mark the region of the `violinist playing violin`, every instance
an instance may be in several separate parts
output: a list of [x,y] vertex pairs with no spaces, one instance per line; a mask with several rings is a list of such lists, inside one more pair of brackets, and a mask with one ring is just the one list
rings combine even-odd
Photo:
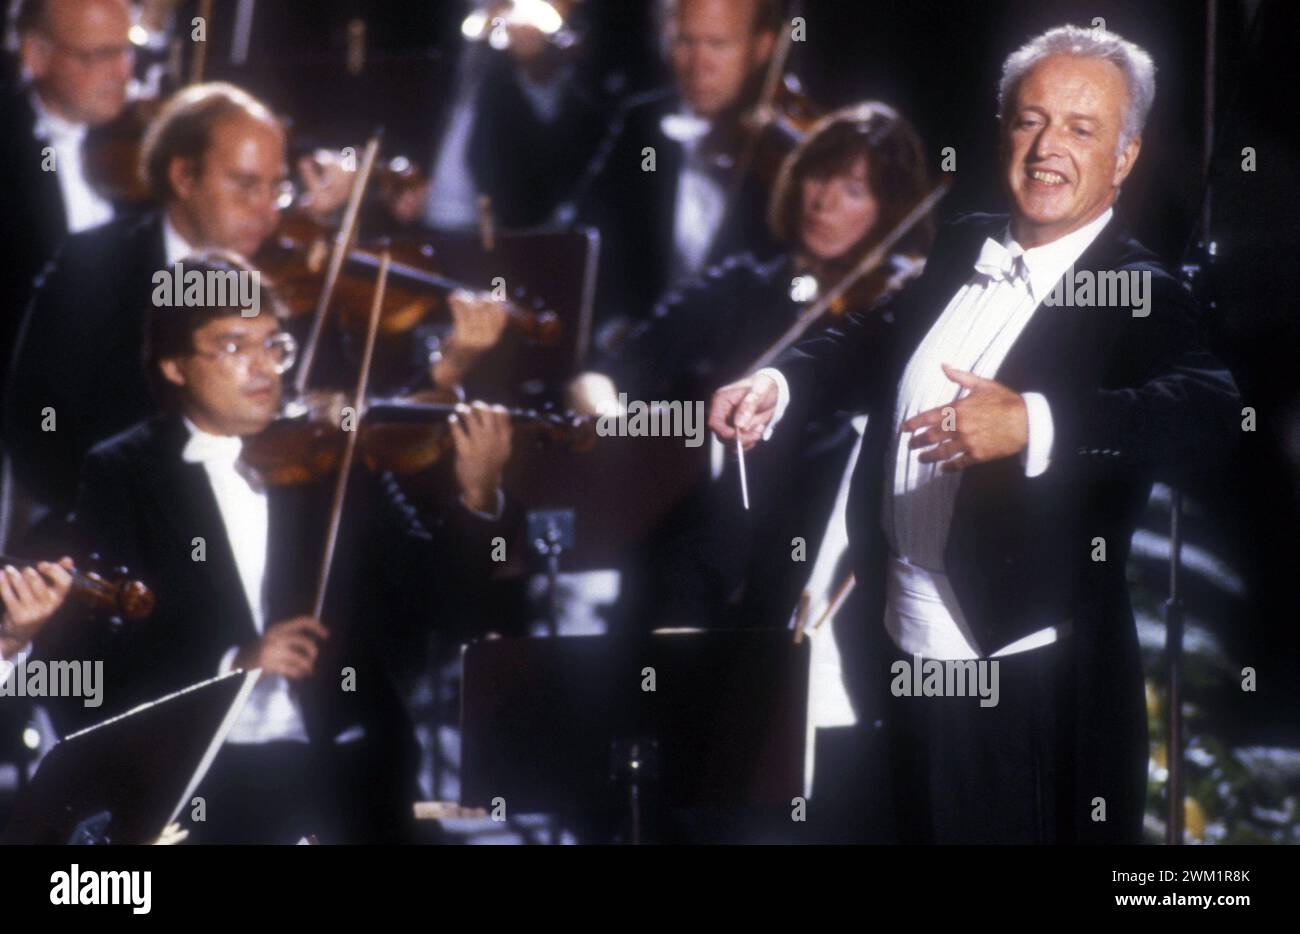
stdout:
[[[500,476],[511,450],[511,424],[501,411],[468,406],[451,427],[455,493],[438,510],[413,505],[391,474],[357,469],[351,472],[322,613],[312,615],[335,477],[293,486],[272,486],[246,462],[247,440],[267,428],[281,407],[281,378],[296,353],[269,287],[261,283],[260,313],[250,318],[228,307],[164,307],[151,310],[146,333],[148,363],[165,411],[96,447],[85,460],[73,526],[77,541],[125,563],[154,589],[157,606],[149,623],[115,634],[95,627],[84,657],[104,658],[106,714],[234,669],[261,669],[257,685],[197,795],[205,799],[205,821],[185,824],[195,839],[210,842],[293,842],[310,832],[326,843],[405,839],[415,794],[416,745],[410,721],[386,674],[382,652],[418,630],[450,625],[493,569],[494,539],[510,535]],[[191,260],[201,272],[246,269],[234,256],[212,253]]]
[[[25,317],[6,399],[5,437],[17,477],[28,494],[60,515],[71,505],[80,460],[93,445],[154,412],[154,404],[139,356],[145,311],[152,303],[155,275],[201,249],[226,249],[251,257],[277,226],[280,200],[288,184],[285,129],[264,104],[231,84],[211,83],[190,86],[172,97],[150,126],[143,144],[141,168],[158,208],[138,216],[121,218],[69,237],[45,273]],[[324,217],[335,209],[340,199],[334,179],[314,172],[306,176],[310,208]]]
[[113,219],[117,206],[92,187],[83,171],[82,146],[89,129],[115,119],[126,104],[133,53],[127,36],[132,20],[127,0],[25,0],[17,7],[14,31],[18,38],[22,81],[0,92],[0,178],[0,214],[18,235],[7,238],[5,262],[0,267],[0,369],[8,365],[14,339],[35,278],[64,237]]
[[[873,101],[847,106],[819,120],[784,163],[769,204],[768,223],[772,238],[786,247],[778,256],[764,260],[747,251],[731,255],[665,296],[650,319],[637,326],[622,345],[597,362],[631,398],[690,398],[701,392],[709,392],[747,366],[819,296],[837,284],[896,226],[925,193],[927,176],[920,139],[907,120],[886,104]],[[907,234],[877,270],[849,292],[848,302],[867,306],[920,271],[934,228],[924,219]]]
[[[672,87],[632,98],[622,108],[580,186],[576,206],[579,218],[599,229],[602,241],[596,309],[598,326],[607,325],[606,335],[619,332],[620,325],[644,319],[667,287],[678,284],[742,248],[771,249],[762,220],[766,194],[753,179],[744,179],[732,195],[732,182],[706,155],[709,132],[738,119],[752,102],[777,40],[781,4],[775,0],[673,0],[664,4],[663,39],[673,78]],[[653,149],[654,171],[647,170],[647,147]]]

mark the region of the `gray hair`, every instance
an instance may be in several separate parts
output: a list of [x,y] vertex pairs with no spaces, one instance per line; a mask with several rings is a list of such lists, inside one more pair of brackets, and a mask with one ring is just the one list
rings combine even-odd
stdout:
[[1155,96],[1155,66],[1149,54],[1139,46],[1103,28],[1085,28],[1064,24],[1029,40],[1009,56],[1004,63],[998,89],[998,119],[1004,120],[1007,106],[1019,83],[1030,70],[1044,58],[1054,55],[1069,55],[1106,60],[1118,67],[1124,77],[1128,92],[1128,101],[1123,118],[1118,147],[1121,151],[1127,143],[1141,134]]

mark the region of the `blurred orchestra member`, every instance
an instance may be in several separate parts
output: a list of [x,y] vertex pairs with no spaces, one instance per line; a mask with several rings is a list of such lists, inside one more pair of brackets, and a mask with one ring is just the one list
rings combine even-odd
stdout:
[[[526,228],[546,223],[560,200],[571,194],[589,157],[599,143],[602,125],[595,89],[587,87],[576,59],[581,44],[563,49],[556,41],[556,14],[551,4],[520,4],[489,18],[482,2],[476,5],[485,31],[496,33],[493,39],[461,40],[453,89],[442,116],[442,131],[431,162],[430,180],[422,210],[424,223],[436,229],[474,228],[480,221],[479,195],[489,196],[492,219],[506,228]],[[562,27],[570,38],[575,32],[573,22]],[[577,9],[569,17],[585,18],[586,10]]]
[[[327,841],[400,840],[415,798],[416,744],[411,725],[389,678],[381,651],[398,634],[444,624],[461,593],[492,570],[491,541],[505,526],[501,474],[511,449],[511,428],[505,413],[482,406],[467,407],[451,427],[457,496],[437,511],[415,507],[391,474],[358,470],[351,476],[325,607],[320,619],[311,615],[335,478],[289,486],[268,484],[246,458],[246,440],[264,430],[279,410],[282,376],[296,353],[269,287],[263,283],[259,314],[246,318],[239,307],[166,307],[153,309],[147,329],[147,357],[166,401],[165,411],[98,446],[85,460],[73,534],[82,547],[113,555],[151,583],[158,603],[148,622],[115,634],[87,625],[76,653],[104,660],[105,716],[233,669],[261,669],[261,677],[198,794],[206,801],[206,821],[189,828],[207,842],[291,842],[310,832]],[[192,260],[199,271],[240,271],[248,268],[230,254],[204,254]],[[193,558],[197,541],[207,549],[201,561]]]
[[112,219],[116,209],[88,180],[83,169],[83,143],[89,129],[115,119],[125,106],[132,64],[132,48],[127,38],[131,20],[127,0],[25,0],[18,6],[15,25],[23,80],[0,93],[0,211],[10,232],[0,281],[0,368],[7,366],[18,325],[32,289],[33,280],[67,234],[85,230]]
[[[679,283],[744,247],[767,247],[763,214],[765,195],[752,178],[745,179],[728,205],[730,182],[704,155],[711,128],[733,120],[751,103],[774,47],[779,26],[779,4],[773,0],[671,0],[664,6],[663,37],[673,76],[673,87],[630,99],[619,113],[579,189],[577,217],[599,229],[602,241],[596,314],[598,322],[645,318],[668,286]],[[653,171],[647,170],[648,149],[653,150]]]

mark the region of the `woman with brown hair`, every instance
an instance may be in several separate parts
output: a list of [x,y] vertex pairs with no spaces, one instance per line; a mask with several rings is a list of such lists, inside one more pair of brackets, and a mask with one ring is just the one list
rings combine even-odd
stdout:
[[[790,248],[787,253],[762,263],[749,254],[732,256],[680,291],[669,293],[656,309],[600,367],[632,398],[696,398],[742,372],[822,291],[831,288],[896,226],[927,192],[928,178],[921,141],[909,122],[888,105],[873,101],[847,106],[822,118],[783,163],[769,203],[768,222],[773,234]],[[928,217],[910,231],[883,265],[850,292],[851,304],[871,304],[919,272],[934,231]]]

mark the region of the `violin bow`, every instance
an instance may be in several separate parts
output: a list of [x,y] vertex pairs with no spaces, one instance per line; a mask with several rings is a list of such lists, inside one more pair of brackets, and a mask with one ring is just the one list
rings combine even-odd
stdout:
[[310,330],[294,380],[294,391],[300,398],[305,392],[321,335],[326,314],[351,242],[355,235],[360,209],[368,183],[371,177],[382,137],[382,131],[377,131],[368,141],[358,173],[351,190],[343,219],[332,249],[324,283],[314,313]]
[[[355,456],[360,426],[355,423],[347,435],[335,482],[328,525],[313,607],[313,617],[319,620],[323,611],[342,515],[348,479]],[[358,421],[364,404],[382,309],[391,258],[389,251],[384,251],[381,255],[376,287],[372,302],[364,351],[353,400],[353,411]]]
[[794,343],[842,296],[860,280],[873,272],[887,259],[895,245],[936,206],[951,188],[951,179],[945,177],[851,270],[847,273],[830,289],[815,301],[745,372],[752,373],[767,366]]
[[[735,165],[728,188],[724,212],[728,215],[754,157],[761,128],[771,117],[774,102],[787,65],[793,42],[793,29],[783,27],[778,33],[778,44],[769,61],[759,95],[749,111],[750,119],[755,120],[755,125],[749,128],[745,135],[745,141]],[[793,1],[787,11],[787,18],[791,18],[798,13],[801,3],[797,0]]]

